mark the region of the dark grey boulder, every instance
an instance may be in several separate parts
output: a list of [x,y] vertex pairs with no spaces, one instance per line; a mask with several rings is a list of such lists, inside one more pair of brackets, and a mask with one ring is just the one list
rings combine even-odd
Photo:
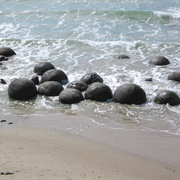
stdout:
[[67,87],[67,88],[71,88],[76,89],[82,92],[85,91],[87,91],[85,90],[89,87],[88,86],[85,82],[81,81],[74,81],[70,83],[69,83]]
[[172,72],[172,73],[168,75],[168,80],[180,81],[180,71],[176,71],[178,72]]
[[95,82],[99,82],[103,83],[103,81],[102,77],[99,77],[101,76],[94,72],[91,73],[88,73],[83,76],[82,75],[81,81],[82,81],[89,85],[90,84],[91,84]]
[[84,98],[80,91],[76,89],[69,88],[64,90],[60,93],[59,98],[60,102],[64,104],[70,104],[79,103],[79,102],[84,100]]
[[39,75],[43,75],[45,71],[46,72],[48,70],[55,69],[54,65],[49,62],[41,62],[37,64],[34,68],[34,72]]
[[62,84],[63,85],[68,83],[68,78],[66,74],[65,75],[64,71],[55,69],[52,69],[47,71],[42,75],[41,82],[42,83],[48,81],[56,81]]
[[25,78],[21,78],[17,79],[17,78],[13,80],[9,85],[8,90],[8,94],[10,98],[17,100],[25,100],[33,98],[37,95],[37,89],[35,85],[31,80]]
[[31,80],[35,85],[39,85],[39,77],[37,75],[33,75],[31,79]]
[[38,89],[38,93],[42,95],[49,96],[59,96],[60,92],[64,89],[62,85],[59,83],[55,81],[47,81],[39,85]]
[[119,56],[118,54],[117,59],[130,59],[129,56],[122,54],[120,55]]
[[170,62],[166,57],[162,56],[158,56],[150,60],[150,64],[157,65],[166,65],[170,64]]
[[9,57],[15,55],[17,54],[14,52],[15,51],[8,47],[1,47],[0,50],[0,55],[5,57]]
[[169,90],[163,90],[159,92],[154,99],[154,102],[158,104],[168,104],[173,106],[178,105],[180,104],[180,99],[178,95],[174,92]]
[[88,99],[102,102],[108,100],[108,99],[112,99],[112,92],[109,86],[108,86],[104,84],[99,82],[94,82],[96,83],[92,83],[85,92],[85,99]]
[[7,84],[5,80],[4,79],[0,79],[0,83],[3,84]]
[[122,104],[134,104],[138,105],[142,104],[146,102],[146,94],[144,90],[139,86],[135,84],[131,83],[126,83],[128,84],[124,84],[118,87],[114,93],[113,97],[113,101],[116,102],[118,102]]
[[0,56],[0,61],[8,61],[9,58],[2,56]]

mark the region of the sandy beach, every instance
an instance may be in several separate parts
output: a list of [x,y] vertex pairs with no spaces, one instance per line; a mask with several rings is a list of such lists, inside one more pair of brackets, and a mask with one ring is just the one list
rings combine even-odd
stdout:
[[[41,128],[39,127],[33,128],[26,125],[18,125],[18,121],[14,121],[13,124],[9,123],[10,120],[17,119],[14,117],[7,117],[7,122],[1,123],[0,136],[0,147],[1,151],[0,156],[0,179],[4,180],[15,179],[87,179],[166,179],[180,179],[180,166],[178,162],[179,148],[180,146],[178,138],[171,136],[171,138],[165,137],[157,138],[155,143],[152,138],[149,137],[148,146],[150,151],[148,153],[143,142],[147,142],[146,135],[142,133],[141,140],[139,134],[135,133],[122,131],[119,135],[119,142],[124,148],[111,145],[117,143],[115,139],[114,142],[108,143],[102,139],[101,132],[97,141],[87,132],[85,137],[83,134],[74,134],[67,131],[57,130],[56,131],[52,128]],[[38,116],[33,116],[28,118],[28,120],[37,120]],[[108,139],[109,135],[107,131],[105,139],[111,142],[111,138]],[[73,118],[78,118],[64,116],[65,120]],[[42,121],[46,122],[45,120],[50,118],[45,117]],[[23,117],[17,117],[20,119],[27,119]],[[95,132],[91,131],[94,135],[98,136]],[[140,144],[141,142],[141,148],[137,148]],[[137,142],[137,146],[134,146],[135,142]],[[172,159],[174,161],[169,161],[168,159]],[[173,144],[175,148],[171,148]],[[163,147],[165,151],[161,151]],[[160,148],[155,145],[158,144]],[[66,126],[65,123],[63,128]]]

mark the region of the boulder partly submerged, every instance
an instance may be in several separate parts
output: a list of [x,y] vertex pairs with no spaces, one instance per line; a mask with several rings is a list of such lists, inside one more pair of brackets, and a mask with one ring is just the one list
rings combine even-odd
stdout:
[[166,65],[170,64],[170,61],[164,56],[158,56],[154,57],[154,58],[150,60],[150,64],[151,64],[159,66]]
[[42,75],[48,70],[55,69],[54,65],[52,63],[48,62],[42,62],[38,63],[37,65],[35,65],[34,69],[34,73],[39,74],[37,75]]
[[103,78],[95,72],[91,72],[93,73],[88,73],[82,76],[80,80],[84,82],[89,85],[95,82],[99,82],[103,83]]
[[110,88],[110,87],[105,84],[98,82],[94,82],[96,83],[92,83],[85,92],[85,99],[87,99],[103,102],[109,100],[107,99],[112,99],[112,92]]
[[113,101],[116,102],[123,104],[132,104],[139,105],[145,103],[146,101],[147,100],[145,91],[139,86],[135,84],[131,83],[127,83],[125,84],[124,84],[118,87],[115,91],[113,97]]
[[39,83],[43,83],[47,81],[56,81],[62,84],[63,85],[68,83],[68,78],[64,71],[63,71],[59,69],[50,69],[52,70],[48,70],[42,75],[41,82]]
[[59,98],[60,102],[64,104],[72,104],[79,103],[79,102],[84,100],[84,98],[82,94],[79,90],[70,88],[68,88],[64,90],[60,93]]
[[167,90],[162,90],[159,92],[158,93],[154,99],[154,102],[158,104],[168,104],[173,106],[178,105],[180,104],[180,99],[178,95],[173,91]]
[[0,50],[0,56],[9,57],[15,55],[16,55],[15,51],[12,49],[8,47],[1,47]]
[[38,93],[42,95],[49,96],[59,96],[60,92],[64,89],[62,85],[59,83],[55,81],[47,81],[39,85],[38,89]]
[[24,78],[17,78],[13,80],[9,85],[8,90],[8,94],[10,98],[17,100],[26,100],[36,97],[37,93],[37,89],[35,85],[31,80]]

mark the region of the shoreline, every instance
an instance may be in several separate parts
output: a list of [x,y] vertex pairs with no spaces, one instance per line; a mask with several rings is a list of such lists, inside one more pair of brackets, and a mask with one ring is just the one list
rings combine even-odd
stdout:
[[[94,124],[84,117],[68,116],[64,115],[58,116],[62,120],[58,127],[59,120],[56,115],[52,116],[50,120],[47,116],[41,117],[34,115],[29,117],[11,116],[7,117],[7,122],[0,124],[1,153],[0,157],[1,163],[0,177],[6,179],[60,179],[58,178],[67,179],[140,179],[177,179],[180,175],[180,166],[178,160],[180,144],[180,137],[161,133],[149,133],[145,132],[120,130],[115,133],[102,127]],[[72,121],[74,127],[77,131],[72,130]],[[14,124],[7,124],[11,121]]]

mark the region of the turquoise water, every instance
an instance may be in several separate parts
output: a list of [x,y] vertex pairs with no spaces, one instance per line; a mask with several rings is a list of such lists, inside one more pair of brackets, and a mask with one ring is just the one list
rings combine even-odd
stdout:
[[[105,84],[109,85],[114,92],[116,87],[126,82],[132,82],[138,84],[146,91],[148,99],[147,103],[141,106],[133,106],[121,105],[113,103],[100,103],[89,101],[85,101],[75,105],[69,106],[60,104],[57,97],[52,98],[42,97],[38,96],[36,100],[26,102],[12,101],[8,99],[7,92],[8,85],[0,85],[0,113],[4,115],[9,114],[15,114],[20,116],[34,114],[43,114],[43,110],[52,113],[59,113],[77,115],[83,114],[99,125],[104,125],[108,128],[117,129],[135,129],[151,131],[162,131],[175,134],[180,134],[180,112],[179,107],[161,106],[153,103],[153,99],[157,92],[162,89],[167,89],[175,91],[180,96],[180,86],[178,82],[167,81],[167,75],[171,72],[180,69],[180,0],[110,0],[102,1],[98,0],[94,1],[78,0],[41,0],[37,1],[31,0],[0,0],[1,4],[0,11],[0,46],[8,46],[15,50],[18,55],[3,64],[0,68],[0,76],[9,83],[16,77],[24,77],[31,78],[33,74],[33,69],[36,64],[41,61],[49,61],[59,68],[66,72],[70,81],[78,79],[87,72],[96,72],[102,76]],[[148,64],[151,57],[164,54],[172,63],[165,67],[156,67]],[[131,59],[120,60],[115,57],[119,54],[127,54]],[[152,77],[154,82],[147,82],[143,79],[147,77]]]

